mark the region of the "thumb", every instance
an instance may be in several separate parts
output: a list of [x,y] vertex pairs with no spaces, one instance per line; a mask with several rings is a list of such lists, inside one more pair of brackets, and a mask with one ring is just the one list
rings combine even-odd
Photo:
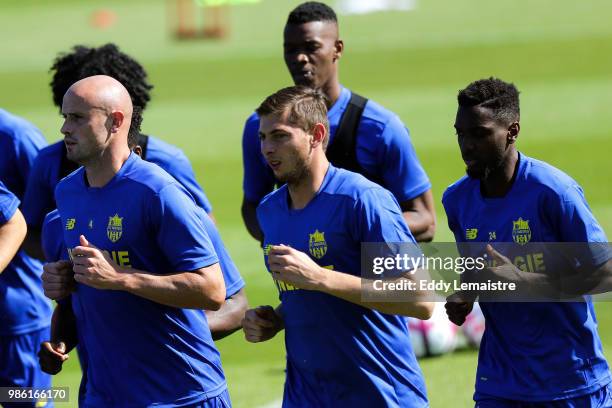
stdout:
[[56,343],[55,348],[54,346],[56,352],[63,354],[67,353],[66,352],[66,346],[64,342],[58,342],[60,343]]
[[89,242],[85,237],[84,235],[80,235],[79,237],[80,245],[86,247],[91,247],[90,243]]
[[507,258],[498,252],[489,244],[487,244],[486,249],[487,254],[494,260],[500,263],[504,263],[508,262]]

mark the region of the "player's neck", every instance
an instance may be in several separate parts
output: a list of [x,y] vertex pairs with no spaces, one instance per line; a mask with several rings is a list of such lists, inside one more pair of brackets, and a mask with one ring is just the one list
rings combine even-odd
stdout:
[[301,209],[305,208],[318,192],[322,184],[329,167],[329,163],[324,154],[323,154],[321,158],[313,158],[313,161],[304,175],[299,181],[288,183],[288,189],[290,201],[290,207],[293,209]]
[[99,158],[85,165],[86,178],[90,187],[104,187],[119,171],[130,155],[130,150],[126,147],[126,148],[114,153],[110,151],[112,149],[106,149]]
[[329,100],[330,107],[334,104],[340,96],[342,89],[338,79],[337,74],[333,79],[323,86],[321,90],[327,97]]
[[510,190],[514,183],[519,166],[519,156],[518,151],[514,149],[500,167],[486,175],[486,177],[481,180],[481,193],[484,197],[491,198],[500,198],[505,196]]

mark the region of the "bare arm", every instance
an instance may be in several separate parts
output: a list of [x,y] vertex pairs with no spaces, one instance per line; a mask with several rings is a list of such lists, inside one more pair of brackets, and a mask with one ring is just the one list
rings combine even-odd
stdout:
[[51,340],[41,343],[38,355],[41,368],[44,372],[54,375],[58,373],[62,370],[63,363],[69,358],[68,353],[78,344],[77,335],[76,319],[73,313],[71,305],[71,298],[67,298],[67,300],[58,304],[53,313],[51,321]]
[[260,242],[264,241],[263,240],[263,235],[257,220],[256,212],[257,204],[248,201],[244,196],[241,209],[243,220],[248,231],[251,236]]
[[433,240],[436,226],[436,221],[434,203],[431,189],[414,199],[401,202],[400,205],[404,218],[417,242],[429,242]]
[[233,333],[242,327],[242,320],[244,319],[245,313],[248,307],[248,303],[245,291],[242,288],[241,290],[225,300],[225,301],[219,310],[215,311],[207,310],[205,312],[207,317],[210,330],[212,334],[213,340],[219,340]]
[[320,290],[331,295],[335,296],[367,308],[377,310],[384,313],[401,315],[426,320],[430,318],[433,311],[434,303],[424,299],[432,298],[425,293],[419,294],[415,291],[411,292],[411,296],[423,298],[419,301],[395,301],[373,302],[365,302],[361,299],[364,295],[365,291],[373,292],[373,282],[356,276],[340,272],[331,273],[323,268],[323,274],[326,270],[327,279],[324,280]]
[[[433,296],[428,292],[416,290],[410,292],[415,301],[391,301],[367,302],[363,300],[365,291],[374,291],[373,281],[365,280],[360,277],[338,271],[331,271],[321,267],[317,264],[307,255],[288,246],[281,245],[271,247],[268,258],[270,269],[275,279],[288,283],[296,287],[309,290],[317,290],[367,308],[390,314],[395,314],[414,317],[425,320],[430,318],[433,311],[434,303],[429,301]],[[407,275],[399,279],[415,281]]]
[[12,217],[7,222],[0,226],[0,273],[3,272],[18,251],[25,238],[27,232],[27,228],[25,220],[22,214],[19,210],[16,210]]
[[158,303],[172,307],[217,310],[221,307],[225,299],[225,286],[220,267],[218,263],[192,271],[185,271],[175,272],[164,275],[158,275],[136,269],[120,267],[110,258],[109,254],[89,245],[85,237],[81,235],[81,245],[73,249],[74,279],[79,283],[99,289],[122,290]]
[[[187,272],[177,272],[166,275],[156,275],[143,271],[131,269],[122,274],[123,276],[116,281],[118,285],[116,289],[123,290],[158,303],[177,308],[188,308],[212,310],[219,310],[224,303],[225,287],[220,267],[218,263],[206,267]],[[88,284],[78,279],[79,275],[75,269],[75,281]]]

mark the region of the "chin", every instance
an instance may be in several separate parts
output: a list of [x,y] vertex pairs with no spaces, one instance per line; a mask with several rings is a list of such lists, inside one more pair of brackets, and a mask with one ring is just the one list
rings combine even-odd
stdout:
[[469,167],[465,170],[467,175],[471,178],[477,179],[479,180],[483,178],[486,172],[482,169],[476,168],[469,168]]

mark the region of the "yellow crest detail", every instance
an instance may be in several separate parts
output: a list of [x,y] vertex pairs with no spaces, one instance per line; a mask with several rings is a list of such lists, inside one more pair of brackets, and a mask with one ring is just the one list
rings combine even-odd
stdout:
[[466,239],[469,240],[473,240],[477,238],[478,233],[478,229],[474,228],[470,228],[472,229],[466,229]]
[[529,220],[524,220],[520,216],[519,219],[513,222],[512,236],[515,243],[521,245],[525,245],[530,241],[531,237],[531,231],[529,225]]
[[74,218],[70,218],[68,219],[67,219],[65,227],[66,230],[73,230],[75,226],[76,222],[76,219]]
[[121,238],[122,234],[122,223],[123,217],[119,217],[116,213],[113,217],[109,217],[109,220],[107,228],[107,236],[112,243],[117,242]]
[[324,233],[317,230],[315,232],[309,235],[309,251],[311,255],[317,259],[322,258],[326,254],[327,250],[327,244],[325,240]]

